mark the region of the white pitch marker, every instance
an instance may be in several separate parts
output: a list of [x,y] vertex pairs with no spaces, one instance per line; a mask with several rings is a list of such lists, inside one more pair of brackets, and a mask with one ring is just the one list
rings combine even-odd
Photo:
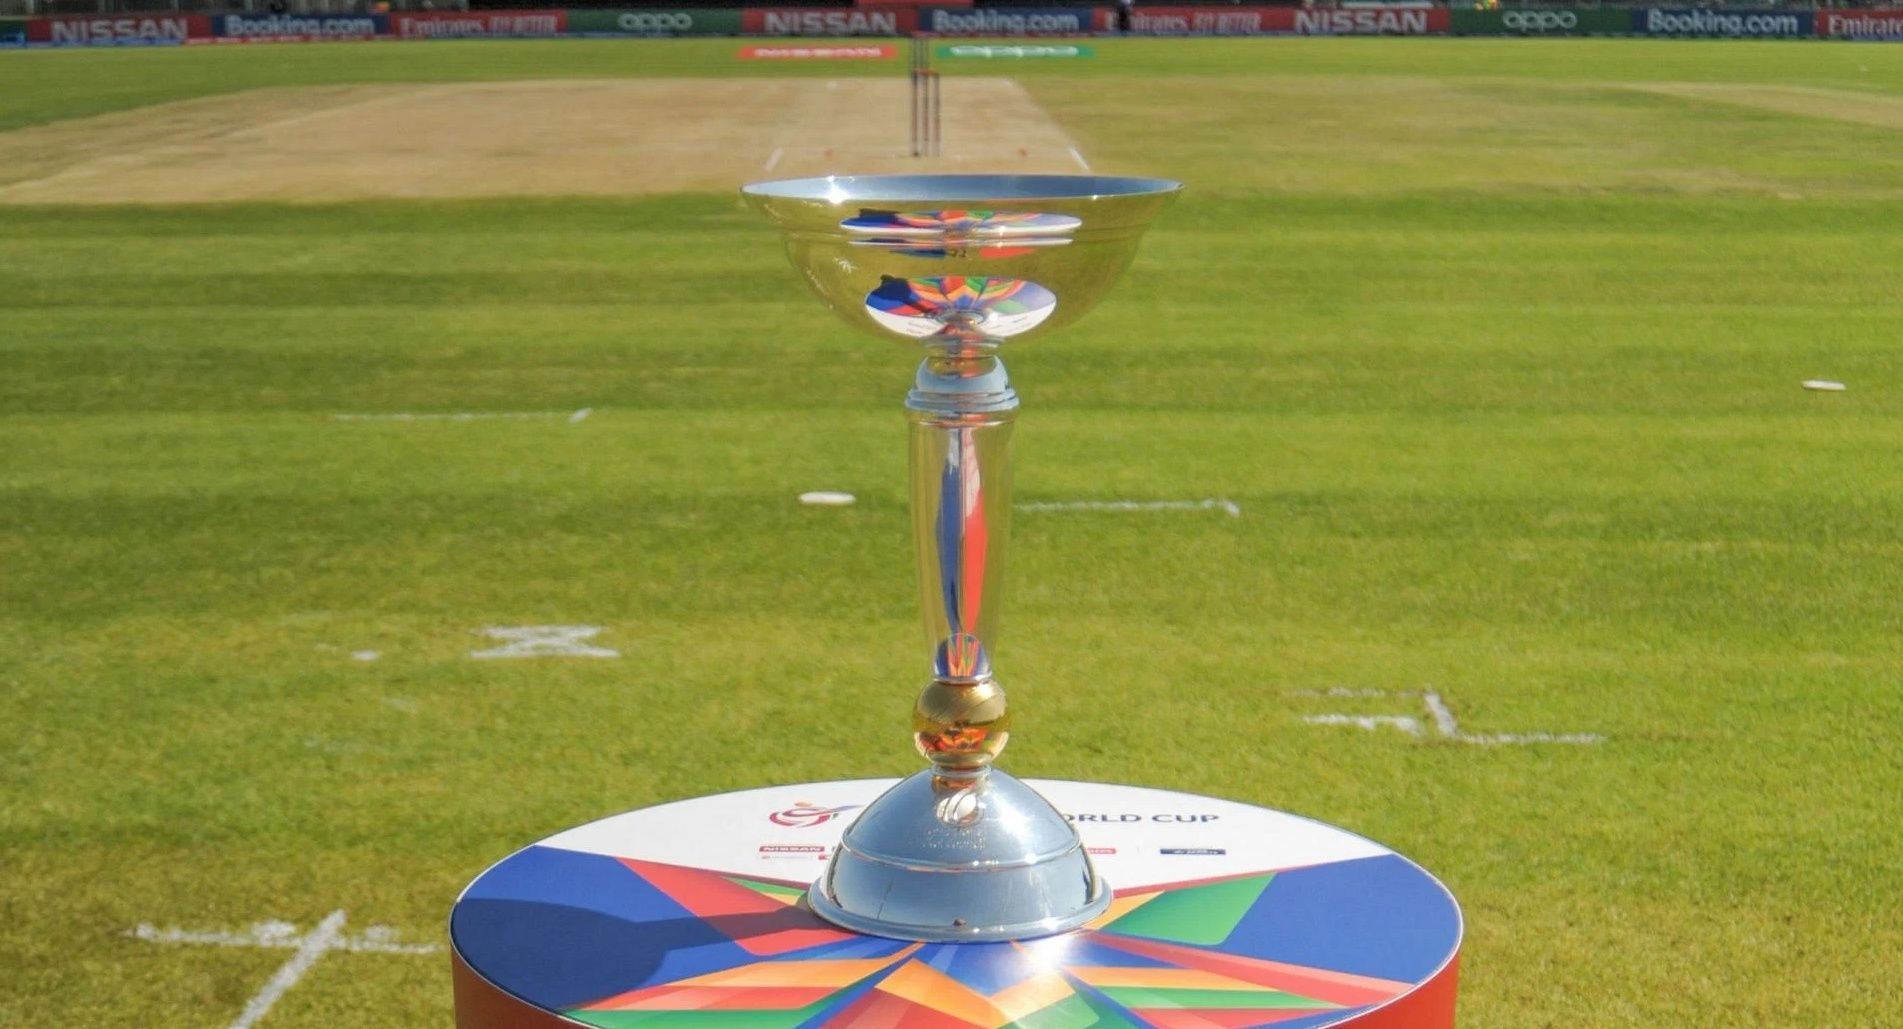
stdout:
[[491,420],[565,420],[569,424],[578,424],[594,412],[594,408],[582,408],[574,411],[459,412],[334,413],[330,416],[332,421],[347,422],[466,422]]
[[1091,170],[1086,160],[1077,148],[1073,146],[1068,149],[1069,156],[1077,163],[1081,170],[1088,172]]
[[488,626],[479,631],[492,639],[507,641],[505,646],[471,652],[469,656],[475,659],[513,659],[555,657],[575,657],[605,659],[618,658],[622,655],[616,650],[583,642],[605,631],[602,627],[583,625],[546,625],[542,626]]
[[177,928],[160,929],[150,924],[141,924],[124,935],[147,942],[288,950],[295,952],[248,1001],[229,1029],[252,1029],[286,993],[296,986],[325,955],[333,951],[418,955],[436,954],[442,949],[439,945],[398,943],[394,929],[376,924],[353,937],[343,935],[347,912],[341,909],[331,912],[309,932],[300,934],[293,923],[275,920],[256,923],[243,932],[186,930]]
[[[1438,737],[1470,745],[1487,746],[1544,744],[1588,745],[1605,742],[1605,735],[1590,733],[1556,733],[1478,734],[1463,732],[1450,707],[1438,693],[1430,690],[1419,694],[1429,723]],[[1426,737],[1421,720],[1410,716],[1390,715],[1358,715],[1331,713],[1305,716],[1301,720],[1310,725],[1350,726],[1372,731],[1385,727],[1396,729],[1416,737]],[[1325,693],[1304,690],[1296,695],[1309,696],[1387,696],[1381,691],[1330,690]]]
[[1803,381],[1801,385],[1803,389],[1811,391],[1838,392],[1847,391],[1845,384],[1837,381],[1812,379]]
[[1145,501],[1129,500],[1034,502],[1014,505],[1017,511],[1086,511],[1131,512],[1191,510],[1220,510],[1231,517],[1240,518],[1243,511],[1237,503],[1224,497],[1198,500],[1167,500]]
[[840,491],[810,491],[799,494],[798,500],[801,504],[811,506],[849,506],[856,502],[856,498],[852,493]]

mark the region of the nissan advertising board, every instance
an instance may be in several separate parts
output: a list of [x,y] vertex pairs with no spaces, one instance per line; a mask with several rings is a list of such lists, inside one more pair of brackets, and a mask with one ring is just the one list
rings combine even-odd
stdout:
[[306,15],[272,14],[258,15],[229,14],[214,17],[215,38],[220,42],[300,42],[364,40],[388,34],[388,17],[379,15]]
[[741,19],[742,31],[748,34],[780,36],[884,36],[909,35],[917,29],[918,15],[917,9],[772,9],[750,8],[742,11]]
[[207,15],[162,14],[146,14],[34,18],[27,24],[27,43],[57,46],[138,45],[174,45],[211,39],[212,35],[211,19]]
[[405,39],[511,37],[541,37],[562,35],[565,31],[567,11],[561,10],[518,10],[513,11],[429,12],[407,12],[390,14],[389,21],[391,35]]
[[1850,39],[1903,41],[1903,9],[1865,10],[1825,10],[1816,11],[1815,20],[1817,34],[1824,37]]
[[1605,35],[1628,34],[1633,31],[1633,16],[1629,10],[1541,8],[1537,9],[1481,10],[1455,9],[1451,11],[1451,32],[1455,35]]
[[568,12],[567,29],[569,35],[600,36],[645,36],[734,35],[741,31],[741,15],[739,10],[708,9],[704,10],[590,10],[575,9]]
[[1645,8],[1633,10],[1633,28],[1635,32],[1657,36],[1688,36],[1742,38],[1785,38],[1812,35],[1813,18],[1811,11],[1735,11],[1683,8]]
[[1450,12],[1447,8],[1397,8],[1297,9],[1293,11],[1295,33],[1307,35],[1413,35],[1444,34],[1449,30]]
[[1085,34],[1115,29],[1115,16],[1110,8],[927,8],[922,13],[921,29],[941,35],[1006,37]]

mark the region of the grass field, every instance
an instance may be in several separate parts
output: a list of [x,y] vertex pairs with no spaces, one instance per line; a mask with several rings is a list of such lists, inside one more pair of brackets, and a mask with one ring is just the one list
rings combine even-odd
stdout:
[[[1019,722],[1006,767],[1021,775],[1096,777],[1223,795],[1342,823],[1416,857],[1450,884],[1468,917],[1463,1026],[1903,1026],[1903,690],[1903,120],[1903,47],[1780,42],[1286,40],[1099,41],[1095,60],[973,67],[1018,78],[1102,170],[1176,176],[1189,184],[1114,297],[1080,327],[1009,357],[1020,392],[1019,501],[1230,498],[1243,513],[1026,511],[1018,516],[1001,671]],[[0,207],[0,898],[0,1024],[229,1025],[286,954],[128,939],[136,924],[235,930],[269,918],[310,926],[333,909],[431,943],[461,885],[510,849],[578,821],[663,800],[778,781],[909,773],[904,715],[923,674],[904,509],[903,352],[852,338],[803,290],[769,234],[729,193],[612,198],[145,207]],[[0,129],[266,86],[557,77],[747,75],[730,41],[297,45],[0,55]],[[448,1024],[445,958],[335,953],[269,1012],[268,1027]],[[1302,721],[1318,713],[1420,714],[1407,700],[1313,696],[1330,689],[1439,692],[1470,733],[1593,732],[1605,743],[1489,747]],[[484,625],[595,624],[621,661],[474,662]],[[335,413],[552,412],[544,420],[335,421]],[[818,487],[856,492],[854,508],[802,509],[794,495]],[[1843,380],[1844,394],[1803,392],[1805,378]],[[858,64],[810,74],[899,74]]]

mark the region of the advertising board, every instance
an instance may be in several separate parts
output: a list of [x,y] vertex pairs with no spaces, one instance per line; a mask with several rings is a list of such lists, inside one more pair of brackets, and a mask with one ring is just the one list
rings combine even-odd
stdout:
[[15,47],[23,46],[26,40],[26,20],[22,18],[14,18],[0,17],[0,48]]
[[918,26],[918,11],[912,8],[799,9],[748,8],[741,12],[741,30],[749,34],[784,36],[889,36],[913,33]]
[[1696,8],[1644,8],[1633,10],[1633,31],[1647,35],[1670,36],[1696,36],[1738,38],[1782,38],[1811,35],[1814,31],[1811,11],[1732,11]]
[[393,13],[389,17],[390,33],[398,39],[509,37],[540,37],[562,35],[566,27],[566,10],[499,10],[494,11],[446,12],[442,11]]
[[135,45],[174,45],[210,39],[212,35],[211,18],[205,15],[148,13],[144,14],[50,17],[32,19],[27,25],[27,43],[58,46]]
[[1251,35],[1294,32],[1294,9],[1282,7],[1212,6],[1168,6],[1164,7],[1134,7],[1131,12],[1130,32],[1138,34],[1153,35]]
[[1624,9],[1597,9],[1534,8],[1501,10],[1455,9],[1451,11],[1450,31],[1455,35],[1605,35],[1626,34],[1633,31],[1633,13]]
[[363,40],[375,38],[388,33],[388,17],[380,15],[357,15],[227,14],[213,17],[214,36],[218,42],[294,42]]
[[1114,29],[1116,17],[1110,8],[927,8],[921,13],[920,30],[948,36],[986,36],[1001,37],[1084,34]]
[[1817,35],[1830,38],[1903,41],[1903,9],[1861,10],[1838,10],[1824,9],[1816,12],[1815,23]]
[[567,32],[571,35],[624,36],[733,35],[741,32],[741,13],[737,10],[704,9],[688,10],[618,10],[572,9],[567,14]]
[[1299,9],[1294,11],[1294,32],[1306,35],[1413,35],[1444,34],[1449,30],[1450,12],[1447,8],[1365,8]]

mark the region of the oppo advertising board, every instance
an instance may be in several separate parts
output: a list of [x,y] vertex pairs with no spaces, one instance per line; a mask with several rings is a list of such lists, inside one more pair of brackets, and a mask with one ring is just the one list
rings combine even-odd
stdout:
[[1643,8],[1632,11],[1634,32],[1654,36],[1687,36],[1741,38],[1786,38],[1812,35],[1814,25],[1812,11],[1734,11],[1686,8]]
[[373,39],[388,34],[388,17],[381,15],[357,15],[228,14],[214,17],[214,40],[223,43],[344,41]]
[[563,35],[566,29],[566,10],[548,10],[441,12],[402,12],[389,15],[389,31],[392,36],[403,39],[509,37],[542,37]]
[[571,35],[596,36],[670,36],[693,35],[735,35],[741,31],[741,12],[737,10],[703,9],[699,10],[590,10],[575,9],[567,12],[567,32]]
[[1488,10],[1456,9],[1451,12],[1450,31],[1455,35],[1605,35],[1628,34],[1633,31],[1633,16],[1629,10],[1543,8],[1539,9]]
[[940,35],[1012,37],[1051,35],[1076,35],[1115,30],[1115,14],[1110,8],[927,8],[921,12],[920,29]]
[[1847,39],[1903,41],[1903,9],[1869,10],[1837,10],[1826,9],[1815,12],[1816,34],[1823,37]]
[[784,9],[751,8],[741,11],[741,30],[746,34],[781,36],[883,36],[908,35],[917,29],[919,12],[915,9]]
[[128,45],[175,45],[212,39],[212,20],[208,15],[151,13],[145,14],[52,17],[35,18],[27,23],[26,42],[33,45],[72,46]]

